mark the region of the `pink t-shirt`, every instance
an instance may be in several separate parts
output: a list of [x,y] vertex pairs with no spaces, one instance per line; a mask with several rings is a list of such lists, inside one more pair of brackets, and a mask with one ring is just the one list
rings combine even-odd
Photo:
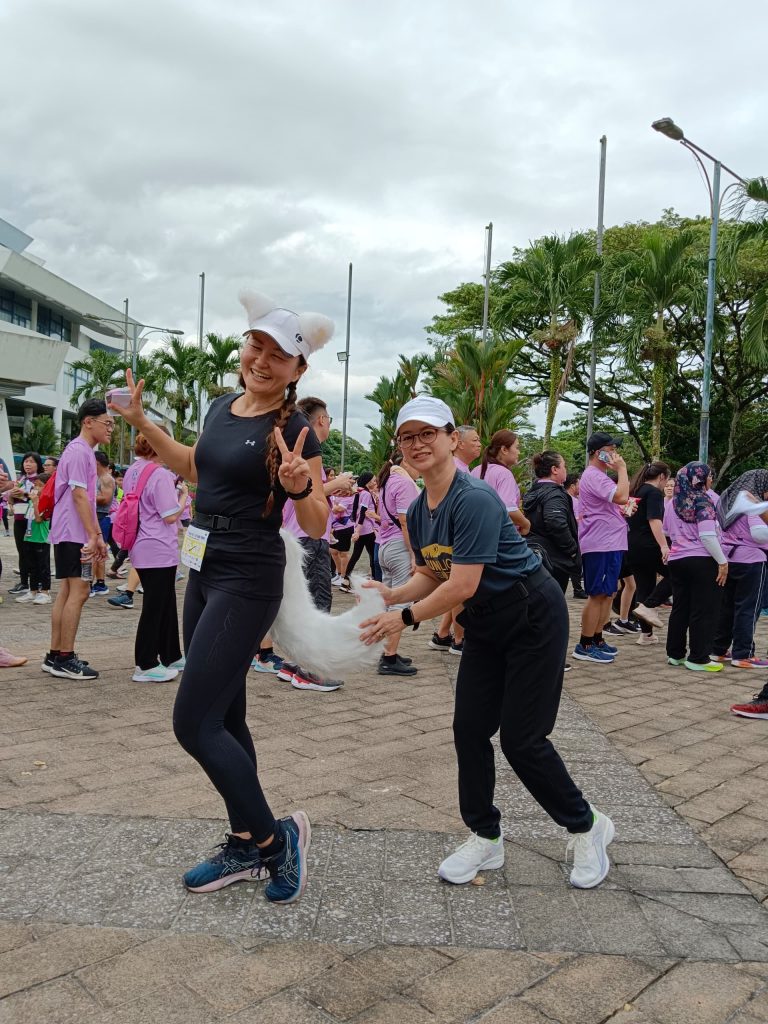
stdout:
[[626,551],[628,547],[628,533],[627,522],[620,509],[612,500],[617,490],[617,485],[606,473],[594,466],[587,466],[580,479],[580,495],[579,545],[582,553]]
[[[179,499],[174,476],[170,471],[161,466],[153,471],[146,482],[139,501],[139,529],[136,541],[130,552],[131,564],[137,568],[164,568],[178,565],[179,557],[177,523],[165,523],[163,518],[179,511]],[[124,493],[135,491],[141,473],[147,464],[146,460],[139,458],[126,470],[124,480]]]
[[[701,541],[701,536],[707,534],[719,536],[719,528],[714,520],[690,523],[681,520],[674,511],[673,502],[670,502],[669,522],[671,529],[670,537],[671,543],[668,561],[672,561],[690,557],[712,557],[707,549]],[[665,518],[668,516],[665,510]]]
[[460,472],[466,473],[470,473],[469,465],[460,460],[457,456],[453,455],[453,460],[456,467]]
[[517,511],[520,506],[520,491],[514,476],[510,470],[503,466],[496,464],[488,464],[485,477],[481,477],[482,467],[478,466],[471,470],[470,475],[475,478],[481,479],[496,491],[508,512]]
[[574,516],[578,523],[580,520],[580,498],[571,496],[572,503]]
[[[354,496],[331,496],[331,525],[332,531],[350,529],[352,528],[351,514],[352,506],[354,500]],[[333,506],[338,506],[344,509],[344,512],[337,512],[333,511]]]
[[768,545],[759,543],[752,536],[750,528],[767,527],[759,516],[751,516],[741,515],[721,534],[721,545],[725,554],[729,561],[742,564],[752,564],[766,562]]
[[[283,510],[283,527],[296,537],[300,539],[305,538],[309,536],[300,526],[297,518],[295,504],[290,498],[285,503]],[[327,542],[331,539],[332,516],[330,513],[330,502],[334,500],[332,495],[329,504],[329,513],[325,530],[321,539]],[[321,468],[321,478],[324,484],[327,479],[325,468]]]
[[392,540],[402,536],[402,530],[392,522],[392,517],[399,515],[405,515],[413,502],[419,495],[418,489],[410,477],[400,473],[391,472],[384,486],[383,493],[379,499],[379,513],[381,517],[381,526],[379,532],[379,542],[381,546]]
[[49,538],[52,544],[67,542],[81,544],[87,543],[88,535],[75,506],[73,492],[76,487],[85,490],[92,510],[94,524],[96,517],[96,490],[97,472],[94,451],[79,435],[69,443],[63,452],[56,470],[55,501]]
[[[375,507],[373,497],[367,489],[364,489],[359,492],[359,500],[355,528],[358,529],[358,535],[362,537],[375,532],[375,522],[367,515],[371,511],[375,511]],[[362,524],[358,524],[362,506],[366,508],[366,516]]]

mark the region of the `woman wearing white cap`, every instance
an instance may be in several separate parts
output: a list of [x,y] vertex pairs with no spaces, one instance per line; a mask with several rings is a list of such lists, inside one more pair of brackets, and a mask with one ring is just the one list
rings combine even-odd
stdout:
[[249,318],[240,360],[240,393],[223,395],[210,406],[201,436],[193,449],[174,441],[144,415],[141,399],[144,381],[135,384],[128,370],[129,405],[112,405],[112,409],[141,431],[171,471],[197,483],[196,514],[187,535],[185,561],[192,569],[186,593],[183,622],[186,663],[174,710],[174,729],[179,742],[199,762],[225,802],[232,830],[219,852],[185,873],[184,884],[194,892],[210,892],[236,881],[271,876],[265,894],[271,902],[290,903],[302,894],[306,880],[306,854],[310,837],[310,824],[303,810],[276,821],[260,786],[253,742],[246,723],[246,676],[252,659],[277,614],[283,592],[284,546],[279,534],[282,509],[288,496],[295,502],[297,519],[307,535],[318,538],[325,532],[328,510],[322,487],[320,446],[304,415],[296,410],[296,384],[307,368],[308,357],[332,337],[333,322],[318,314],[300,314],[278,308],[266,297],[250,292],[239,296]]
[[611,820],[588,805],[548,738],[557,718],[568,639],[568,612],[560,587],[540,564],[512,524],[503,502],[487,484],[457,471],[452,457],[458,439],[450,409],[440,400],[423,395],[404,405],[397,418],[398,445],[424,478],[425,489],[408,511],[407,526],[417,566],[412,580],[393,590],[375,583],[387,604],[414,602],[408,609],[386,612],[362,623],[362,640],[369,644],[434,617],[461,603],[465,606],[458,619],[465,628],[465,651],[458,673],[453,727],[459,773],[459,801],[462,818],[471,831],[470,838],[439,866],[439,875],[448,882],[467,883],[482,869],[500,868],[504,861],[500,811],[494,806],[495,770],[492,736],[499,730],[502,751],[523,784],[555,821],[572,833],[567,847],[573,854],[572,885],[586,889],[601,883],[610,868],[606,849],[615,834]]

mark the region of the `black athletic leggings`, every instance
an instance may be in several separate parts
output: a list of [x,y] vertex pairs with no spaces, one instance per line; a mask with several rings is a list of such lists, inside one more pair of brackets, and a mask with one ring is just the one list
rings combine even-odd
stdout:
[[373,579],[375,570],[374,553],[374,547],[376,540],[376,536],[373,532],[366,535],[360,536],[354,544],[353,552],[346,570],[346,578],[350,578],[353,571],[363,551],[367,551],[370,563],[371,575]]
[[212,588],[201,581],[198,571],[190,571],[183,613],[183,628],[186,664],[175,702],[173,721],[175,735],[184,749],[198,761],[225,802],[232,832],[250,832],[258,843],[273,835],[275,820],[260,785],[255,748],[246,723],[246,678],[252,659],[276,617],[281,601],[238,596]]
[[29,587],[29,567],[27,546],[24,539],[26,534],[27,526],[27,522],[26,518],[15,517],[13,529],[14,539],[18,555],[18,563],[20,578],[19,583],[25,587]]
[[179,638],[175,585],[177,565],[168,567],[154,568],[136,568],[144,591],[141,611],[135,641],[135,664],[144,671],[155,667],[160,663],[167,667],[181,658]]

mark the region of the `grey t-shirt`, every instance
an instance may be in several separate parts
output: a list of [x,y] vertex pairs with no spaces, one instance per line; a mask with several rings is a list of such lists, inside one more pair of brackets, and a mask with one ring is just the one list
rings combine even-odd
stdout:
[[434,510],[428,508],[426,490],[411,506],[407,515],[407,525],[416,563],[428,566],[443,582],[449,578],[452,563],[463,564],[483,564],[484,568],[475,594],[464,603],[469,607],[503,593],[514,583],[529,576],[540,567],[540,560],[529,548],[511,521],[504,505],[494,490],[483,481],[457,472],[446,495]]

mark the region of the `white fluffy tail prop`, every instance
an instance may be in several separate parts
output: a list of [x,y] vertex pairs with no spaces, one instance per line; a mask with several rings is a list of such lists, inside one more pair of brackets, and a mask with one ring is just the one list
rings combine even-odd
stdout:
[[368,588],[356,591],[360,599],[354,607],[339,616],[332,616],[314,607],[302,567],[304,552],[297,539],[285,530],[280,530],[287,551],[283,599],[270,633],[281,652],[303,667],[323,678],[342,679],[348,674],[374,667],[383,653],[383,643],[367,646],[361,642],[359,624],[364,620],[385,611],[384,602],[377,590]]

